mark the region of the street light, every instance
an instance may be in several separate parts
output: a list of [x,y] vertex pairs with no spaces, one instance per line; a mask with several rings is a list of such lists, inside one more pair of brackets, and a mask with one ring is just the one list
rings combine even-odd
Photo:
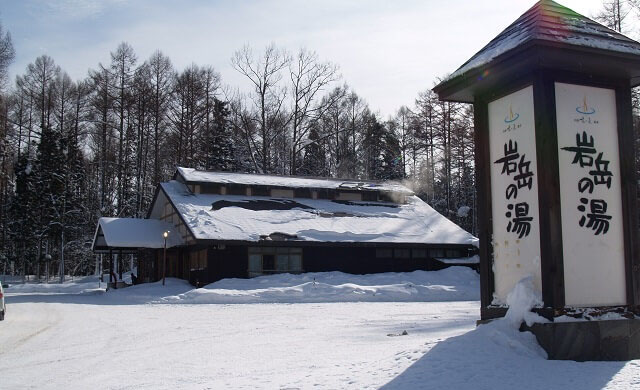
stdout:
[[46,263],[46,279],[48,284],[49,282],[49,268],[50,262],[52,258],[53,257],[49,254],[47,254],[44,256]]
[[162,283],[163,287],[165,285],[166,267],[166,249],[167,239],[169,235],[169,231],[164,231],[166,232],[163,232],[164,245],[163,258],[163,279]]

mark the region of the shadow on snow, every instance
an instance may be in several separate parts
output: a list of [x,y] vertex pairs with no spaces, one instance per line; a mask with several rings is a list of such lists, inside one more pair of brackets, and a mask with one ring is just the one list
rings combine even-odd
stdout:
[[538,345],[532,333],[520,332],[509,326],[505,320],[499,320],[479,327],[465,334],[447,339],[439,343],[402,373],[381,388],[385,390],[442,389],[517,389],[522,390],[533,389],[572,389],[591,390],[602,389],[625,366],[626,362],[583,362],[546,360],[546,353]]

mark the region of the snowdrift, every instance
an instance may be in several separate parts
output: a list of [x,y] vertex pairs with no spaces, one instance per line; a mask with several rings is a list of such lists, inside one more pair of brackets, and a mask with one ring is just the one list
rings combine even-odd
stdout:
[[361,275],[353,275],[340,272],[308,273],[298,275],[282,274],[263,276],[250,279],[225,279],[196,289],[183,279],[167,278],[164,286],[159,282],[142,284],[130,287],[105,291],[106,283],[98,283],[97,277],[86,277],[62,284],[54,283],[36,283],[14,284],[7,291],[8,297],[43,295],[58,296],[60,302],[65,301],[64,296],[82,297],[85,304],[139,304],[144,303],[167,304],[230,304],[253,303],[326,303],[337,302],[426,302],[475,301],[479,300],[479,275],[468,267],[451,267],[440,271],[416,271],[408,273],[388,273]]
[[447,301],[470,301],[479,299],[479,275],[467,267],[452,267],[439,271],[430,272],[424,271],[416,271],[408,273],[389,273],[362,275],[352,275],[339,272],[309,273],[299,275],[283,274],[264,276],[251,279],[226,279],[173,296],[165,296],[157,302],[194,304],[207,303],[227,304],[232,303],[292,303],[301,302],[310,303],[333,302],[424,302]]

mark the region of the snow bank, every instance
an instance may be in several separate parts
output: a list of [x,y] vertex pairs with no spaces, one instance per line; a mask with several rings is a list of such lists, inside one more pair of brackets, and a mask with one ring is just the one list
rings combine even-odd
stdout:
[[310,273],[297,275],[287,274],[280,274],[247,279],[224,279],[201,288],[196,289],[183,279],[167,278],[164,287],[161,281],[105,291],[106,283],[98,283],[98,278],[94,276],[69,281],[63,284],[53,283],[32,283],[12,285],[7,291],[7,296],[30,295],[51,295],[86,296],[84,302],[90,304],[140,304],[144,303],[173,304],[225,304],[248,303],[299,303],[348,302],[425,302],[474,301],[479,300],[479,275],[474,271],[466,267],[452,267],[439,271],[418,271],[407,273],[387,273],[363,275],[353,275],[340,272]]
[[308,303],[331,302],[389,302],[393,301],[408,302],[463,301],[479,300],[479,275],[467,267],[453,267],[434,272],[416,271],[409,273],[391,273],[360,275],[345,274],[340,272],[308,273],[299,275],[283,274],[264,276],[251,279],[227,279],[174,296],[163,297],[160,301],[170,303],[287,303],[304,302]]
[[193,286],[186,281],[181,279],[171,278],[166,278],[164,287],[161,281],[150,283],[146,283],[119,289],[112,289],[106,292],[103,298],[109,302],[114,304],[121,303],[133,304],[142,303],[153,303],[174,297],[192,290]]
[[19,294],[28,294],[32,295],[45,294],[97,294],[105,291],[106,283],[99,283],[99,278],[95,276],[77,277],[72,281],[67,278],[66,282],[62,284],[58,283],[58,277],[51,277],[49,283],[43,282],[9,283],[10,287],[5,290],[8,296]]

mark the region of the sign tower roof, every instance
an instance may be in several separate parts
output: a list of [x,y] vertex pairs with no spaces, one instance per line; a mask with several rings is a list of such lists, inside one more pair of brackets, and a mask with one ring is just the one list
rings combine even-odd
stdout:
[[[541,0],[516,20],[454,72],[434,88],[442,100],[473,102],[475,93],[494,87],[497,78],[512,77],[536,67],[542,67],[571,70],[578,69],[585,72],[601,75],[617,74],[630,80],[630,86],[640,85],[640,43],[629,38],[551,0]],[[606,57],[616,57],[616,61],[608,61]]]

